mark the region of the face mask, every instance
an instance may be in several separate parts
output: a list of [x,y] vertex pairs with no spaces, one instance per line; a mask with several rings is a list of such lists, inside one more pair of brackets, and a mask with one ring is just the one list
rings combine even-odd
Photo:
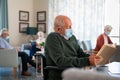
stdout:
[[66,29],[65,34],[65,38],[66,36],[69,40],[70,36],[71,38],[73,34],[72,33],[72,29]]
[[5,39],[8,43],[9,41],[9,37],[8,35]]
[[109,32],[105,32],[106,35],[109,35],[111,33]]

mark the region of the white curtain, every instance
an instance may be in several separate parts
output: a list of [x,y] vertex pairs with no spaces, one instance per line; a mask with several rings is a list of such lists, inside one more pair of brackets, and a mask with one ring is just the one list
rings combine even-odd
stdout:
[[49,11],[48,28],[48,33],[52,32],[53,30],[53,25],[54,19],[56,16],[62,14],[60,15],[65,15],[69,17],[72,21],[72,27],[74,34],[78,40],[82,41],[83,40],[91,40],[93,48],[94,48],[96,43],[96,39],[100,33],[102,33],[104,25],[104,5],[105,1],[103,0],[49,0]]

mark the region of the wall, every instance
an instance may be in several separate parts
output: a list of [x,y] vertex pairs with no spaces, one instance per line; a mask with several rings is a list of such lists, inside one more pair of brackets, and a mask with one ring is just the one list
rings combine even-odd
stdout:
[[[35,0],[34,3],[34,15],[37,15],[38,10],[39,11],[48,11],[48,0]],[[37,16],[33,17],[35,18],[35,22],[37,22]],[[47,14],[46,15],[49,13],[47,12],[46,12]],[[40,8],[40,6],[41,6],[41,7]],[[43,6],[44,6],[44,7],[43,8]]]
[[48,0],[8,0],[8,9],[9,23],[10,38],[10,42],[13,46],[17,47],[15,46],[21,46],[22,43],[27,43],[29,40],[31,36],[27,35],[23,33],[19,33],[19,21],[20,23],[19,18],[19,10],[22,10],[29,11],[29,25],[32,26],[36,26],[36,20],[35,18],[37,9],[38,10],[43,10],[43,9],[47,11],[48,6],[47,3],[48,5]]
[[[37,12],[40,11],[46,11],[46,22],[42,22],[45,23],[46,23],[46,34],[47,32],[47,24],[48,20],[47,22],[48,18],[48,0],[35,0],[34,3],[34,15],[36,15],[34,18],[35,22],[34,22],[37,27],[37,23],[41,23],[39,22],[37,22]],[[40,8],[40,6],[41,6],[41,7]],[[43,8],[43,6],[44,6],[44,7]]]

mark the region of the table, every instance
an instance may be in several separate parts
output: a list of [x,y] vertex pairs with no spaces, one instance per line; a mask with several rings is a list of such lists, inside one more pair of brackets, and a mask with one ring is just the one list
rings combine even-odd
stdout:
[[94,68],[95,70],[95,71],[104,73],[111,76],[115,77],[119,77],[120,79],[120,62],[113,62],[108,64],[107,64],[104,66],[99,66]]

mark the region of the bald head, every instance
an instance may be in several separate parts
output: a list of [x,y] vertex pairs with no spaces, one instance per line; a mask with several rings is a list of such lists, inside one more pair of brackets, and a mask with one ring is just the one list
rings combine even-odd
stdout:
[[69,17],[62,15],[60,15],[56,17],[54,22],[54,26],[57,27],[63,27],[68,24],[71,24],[71,21]]
[[65,30],[67,29],[71,29],[71,25],[72,25],[70,18],[66,16],[62,15],[59,15],[55,18],[54,25],[55,32],[59,33],[63,35],[65,34]]

